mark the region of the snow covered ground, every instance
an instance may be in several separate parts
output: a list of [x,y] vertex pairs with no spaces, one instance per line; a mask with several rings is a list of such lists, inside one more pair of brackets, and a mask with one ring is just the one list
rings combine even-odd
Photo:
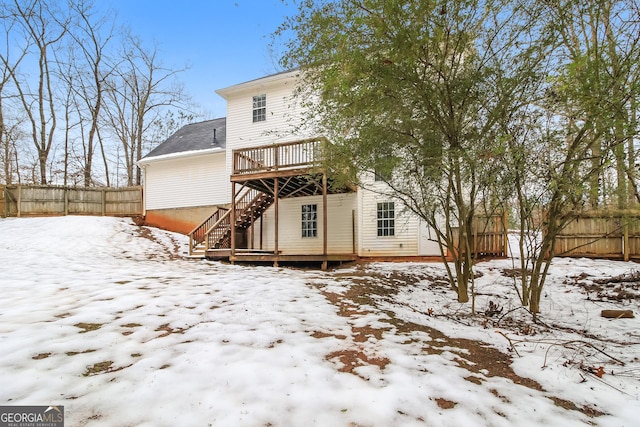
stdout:
[[[128,219],[85,217],[0,219],[0,405],[64,405],[67,426],[535,426],[640,426],[640,264],[580,259],[557,259],[543,298],[542,324],[533,324],[517,302],[512,279],[503,273],[512,266],[510,260],[493,260],[479,265],[477,311],[484,313],[492,302],[500,313],[470,317],[470,306],[456,303],[454,294],[442,281],[444,271],[438,263],[378,263],[352,266],[329,271],[239,266],[181,259],[186,243],[184,236],[133,225]],[[601,309],[632,309],[636,318],[611,320],[600,317]]]

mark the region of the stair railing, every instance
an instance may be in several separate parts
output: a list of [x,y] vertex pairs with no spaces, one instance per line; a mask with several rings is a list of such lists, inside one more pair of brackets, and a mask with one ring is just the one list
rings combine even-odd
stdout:
[[[205,250],[210,249],[231,248],[231,209],[222,208],[226,210],[219,216],[215,222],[209,221],[210,227],[204,231],[204,236],[201,240],[205,242]],[[263,211],[267,206],[263,203],[271,204],[271,198],[266,194],[254,189],[248,188],[236,203],[236,227],[242,227],[246,226],[248,215],[251,211],[255,211],[258,208]]]
[[205,241],[208,232],[224,215],[230,211],[230,209],[222,207],[218,207],[215,211],[200,224],[192,230],[189,234],[189,253],[193,254],[194,249],[199,245]]
[[[205,251],[212,248],[215,249],[226,248],[230,247],[231,217],[231,210],[227,210],[220,218],[220,219],[207,230],[205,241]],[[228,239],[228,246],[227,242]]]

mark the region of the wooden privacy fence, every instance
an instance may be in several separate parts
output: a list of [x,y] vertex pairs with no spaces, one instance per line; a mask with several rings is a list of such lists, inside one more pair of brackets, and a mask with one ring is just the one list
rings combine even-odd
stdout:
[[83,188],[52,186],[29,186],[18,185],[14,186],[0,186],[1,199],[0,210],[1,216],[17,216],[80,215],[129,216],[142,215],[143,211],[142,200],[142,187],[110,188]]
[[[472,227],[473,231],[472,242],[473,256],[477,258],[484,257],[506,257],[508,245],[507,238],[508,221],[505,214],[497,214],[493,215],[478,215],[474,216]],[[456,227],[454,237],[457,241],[457,234],[459,231]]]
[[555,239],[555,255],[560,256],[620,259],[628,260],[632,258],[640,259],[640,211],[606,211],[588,212],[583,214],[570,223],[561,232]]

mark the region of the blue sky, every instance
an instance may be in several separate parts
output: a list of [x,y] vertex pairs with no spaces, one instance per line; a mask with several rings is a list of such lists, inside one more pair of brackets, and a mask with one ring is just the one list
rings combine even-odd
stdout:
[[181,68],[187,65],[191,68],[179,75],[180,79],[195,102],[201,105],[209,114],[206,119],[226,116],[225,100],[216,94],[215,90],[281,71],[277,66],[277,61],[269,52],[270,36],[284,20],[286,16],[296,12],[290,1],[271,0],[102,0],[96,4],[108,5],[117,12],[120,23],[130,26],[134,34],[138,35],[147,47],[156,41],[163,65],[174,68]]

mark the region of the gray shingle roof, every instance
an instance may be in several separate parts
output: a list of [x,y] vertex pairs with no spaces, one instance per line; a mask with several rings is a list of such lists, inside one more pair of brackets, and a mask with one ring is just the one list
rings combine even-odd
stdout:
[[215,119],[186,125],[180,129],[155,148],[148,153],[144,158],[148,158],[184,152],[210,149],[215,148],[220,148],[224,149],[226,146],[226,118]]

